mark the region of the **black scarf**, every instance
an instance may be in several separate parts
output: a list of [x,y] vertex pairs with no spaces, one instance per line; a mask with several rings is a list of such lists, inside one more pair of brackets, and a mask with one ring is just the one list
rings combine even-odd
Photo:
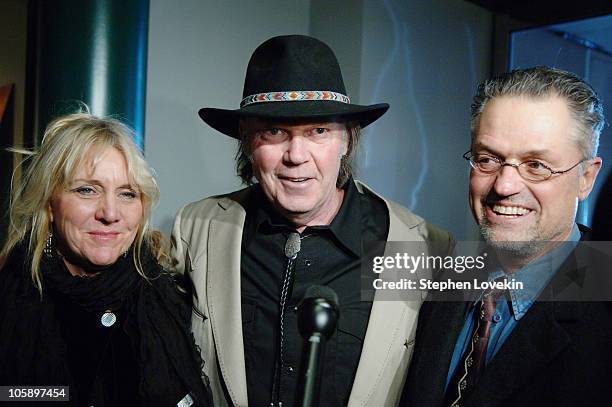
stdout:
[[138,391],[142,406],[174,406],[188,392],[198,407],[211,405],[208,391],[200,376],[202,364],[187,324],[190,310],[185,297],[177,290],[175,282],[156,262],[147,250],[141,258],[149,282],[136,272],[131,251],[111,266],[101,270],[94,277],[75,277],[69,274],[60,256],[44,257],[41,266],[43,281],[42,300],[29,275],[29,264],[23,247],[18,247],[13,252],[0,272],[0,367],[0,384],[41,385],[75,385],[67,361],[67,350],[55,312],[54,292],[64,296],[86,311],[100,314],[107,310],[123,309],[125,313],[125,325],[137,362],[140,381]]

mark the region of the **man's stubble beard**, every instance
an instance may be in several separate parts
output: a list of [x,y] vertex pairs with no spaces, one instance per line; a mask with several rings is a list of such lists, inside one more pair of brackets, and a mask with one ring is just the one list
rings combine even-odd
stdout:
[[510,258],[525,259],[536,257],[541,253],[545,252],[550,242],[543,240],[537,224],[530,227],[526,230],[520,232],[522,236],[517,236],[518,239],[513,239],[499,240],[495,235],[493,228],[489,223],[485,215],[482,215],[478,224],[481,234],[484,240],[494,249],[500,254]]

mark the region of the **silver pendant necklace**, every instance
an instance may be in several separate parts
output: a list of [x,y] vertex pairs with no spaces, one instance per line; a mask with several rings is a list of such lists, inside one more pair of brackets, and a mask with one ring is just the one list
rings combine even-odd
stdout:
[[115,315],[110,309],[105,311],[102,315],[100,319],[101,324],[105,327],[110,327],[114,325],[117,319],[116,315]]

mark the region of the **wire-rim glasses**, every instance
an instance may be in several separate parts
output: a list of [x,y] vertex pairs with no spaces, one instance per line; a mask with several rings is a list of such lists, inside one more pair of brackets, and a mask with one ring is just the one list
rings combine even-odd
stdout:
[[583,159],[569,168],[565,170],[556,171],[546,165],[538,160],[528,160],[518,164],[508,163],[499,159],[499,157],[487,154],[474,154],[469,150],[462,156],[470,162],[471,167],[483,174],[491,175],[496,173],[501,170],[504,166],[508,166],[516,168],[520,176],[527,181],[539,182],[548,180],[554,175],[567,173],[589,159]]

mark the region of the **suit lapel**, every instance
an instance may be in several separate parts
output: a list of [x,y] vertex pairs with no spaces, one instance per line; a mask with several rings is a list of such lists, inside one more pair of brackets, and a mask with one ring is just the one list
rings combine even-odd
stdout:
[[[416,330],[416,321],[421,301],[404,301],[400,300],[388,301],[380,300],[380,290],[375,295],[370,315],[363,347],[349,400],[348,406],[357,405],[361,406],[368,405],[368,401],[382,381],[384,372],[389,363],[396,362],[390,360],[394,347],[405,346],[411,349],[413,345],[406,343],[406,331],[412,324],[412,330]],[[380,197],[387,204],[390,220],[389,231],[387,241],[423,241],[422,237],[415,231],[408,227],[400,220],[395,215],[384,198]],[[374,193],[361,183],[357,182],[357,187],[360,192]],[[403,381],[403,375],[394,379]],[[414,224],[409,226],[416,226],[418,222],[415,217]],[[396,385],[401,388],[401,383]]]
[[534,374],[545,374],[545,367],[569,345],[570,339],[566,331],[555,318],[555,307],[568,308],[572,314],[575,303],[557,304],[550,302],[537,302],[529,310],[525,316],[516,326],[498,353],[487,367],[473,395],[466,400],[465,406],[497,406],[509,398],[513,393],[526,386]]
[[580,298],[582,283],[585,277],[586,265],[580,254],[580,250],[576,250],[566,260],[554,277],[522,319],[518,323],[502,347],[487,367],[473,395],[467,400],[465,405],[485,405],[493,407],[500,404],[517,391],[528,384],[532,376],[546,371],[546,366],[570,344],[571,340],[564,327],[564,323],[571,323],[581,317],[585,309],[582,303],[566,300],[571,299],[576,300]]
[[208,244],[208,260],[207,281],[208,307],[219,366],[226,387],[234,405],[239,406],[248,406],[245,362],[242,329],[241,302],[240,259],[242,232],[245,216],[245,210],[238,204],[227,199],[218,203],[222,208],[221,215],[216,219],[211,220]]

